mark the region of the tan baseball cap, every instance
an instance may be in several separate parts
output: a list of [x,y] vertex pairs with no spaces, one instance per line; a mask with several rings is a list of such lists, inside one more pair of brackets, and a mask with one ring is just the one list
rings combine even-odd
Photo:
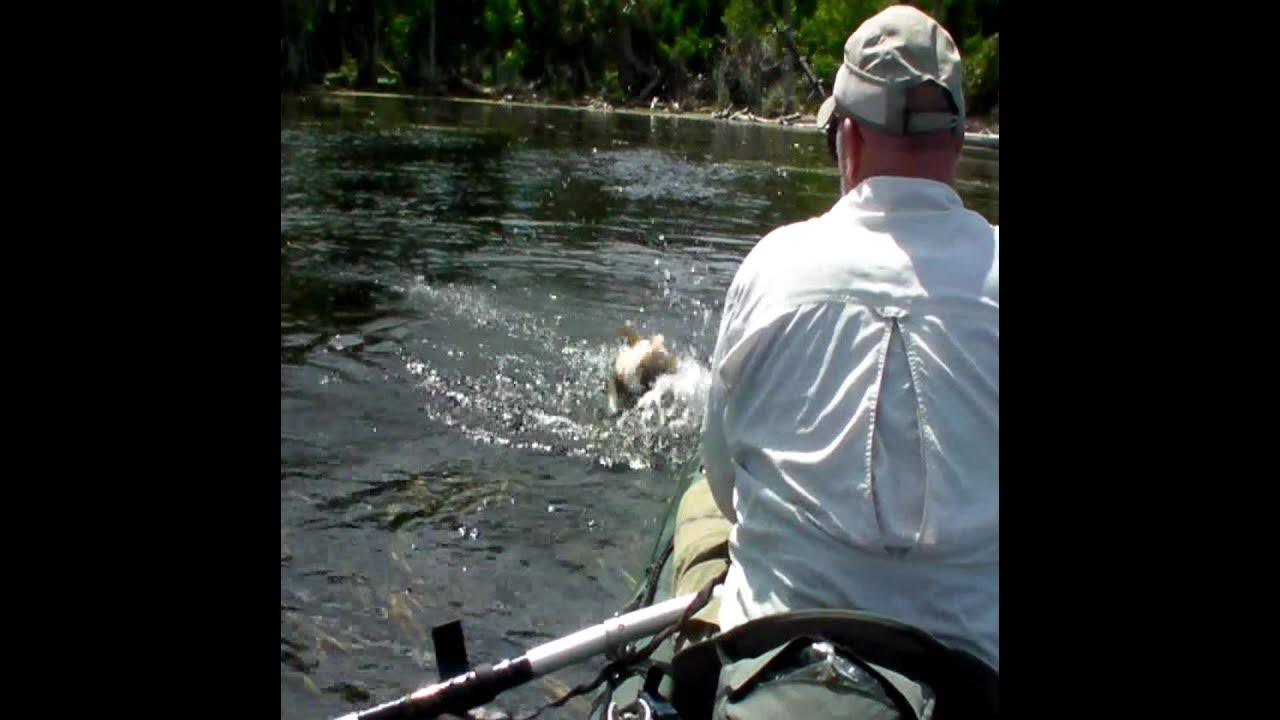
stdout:
[[[898,5],[887,8],[860,25],[845,43],[843,62],[837,73],[832,94],[822,105],[817,116],[817,127],[825,130],[834,117],[850,116],[882,132],[895,135],[931,133],[949,129],[962,135],[964,131],[963,69],[959,52],[953,39],[938,22],[912,6]],[[908,90],[927,83],[933,83],[943,88],[951,99],[955,112],[907,112]]]

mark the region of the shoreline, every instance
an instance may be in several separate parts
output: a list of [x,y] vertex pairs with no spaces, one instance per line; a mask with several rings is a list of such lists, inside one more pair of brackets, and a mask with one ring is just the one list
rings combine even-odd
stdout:
[[[482,98],[452,95],[424,94],[369,90],[334,89],[320,86],[313,86],[282,94],[312,95],[344,97],[372,97],[410,99],[432,99],[488,105],[585,111],[680,118],[690,120],[765,125],[777,128],[813,132],[816,115],[796,113],[776,118],[759,117],[745,111],[731,112],[727,110],[709,111],[705,106],[684,110],[677,105],[674,110],[665,103],[656,103],[649,108],[610,105],[595,99],[582,103],[531,100],[516,98],[510,95],[500,98]],[[966,129],[964,145],[999,152],[998,124],[994,133],[984,123],[970,122],[974,130]]]

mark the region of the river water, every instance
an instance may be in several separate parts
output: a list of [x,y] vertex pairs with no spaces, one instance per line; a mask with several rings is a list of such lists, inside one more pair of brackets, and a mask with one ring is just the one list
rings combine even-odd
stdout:
[[[625,602],[643,569],[673,483],[669,470],[692,452],[701,416],[701,399],[725,290],[741,257],[772,227],[821,214],[836,200],[839,185],[822,137],[814,132],[690,118],[390,97],[313,95],[281,99],[281,718],[325,718],[386,701],[436,679],[429,629],[461,618],[472,662],[494,662],[607,617]],[[633,410],[610,416],[603,391],[606,367],[620,346],[620,325],[663,334],[682,366]],[[963,159],[958,188],[968,205],[998,223],[998,158],[977,150]],[[500,697],[492,706],[520,717],[595,673],[598,662],[559,673]],[[581,718],[587,704],[576,701],[543,717]]]

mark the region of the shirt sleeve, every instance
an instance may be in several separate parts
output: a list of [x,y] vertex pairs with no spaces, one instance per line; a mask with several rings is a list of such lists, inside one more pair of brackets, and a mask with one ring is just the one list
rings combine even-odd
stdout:
[[702,430],[702,462],[712,495],[722,514],[731,522],[737,522],[733,504],[733,492],[734,476],[733,463],[724,428],[726,396],[727,392],[721,370],[726,351],[731,345],[738,292],[739,288],[735,282],[727,293],[716,346],[711,363],[708,395]]
[[721,512],[732,524],[738,522],[733,507],[733,481],[734,477],[732,461],[724,433],[724,387],[714,374],[708,394],[707,406],[702,433],[702,459],[705,472],[713,498]]

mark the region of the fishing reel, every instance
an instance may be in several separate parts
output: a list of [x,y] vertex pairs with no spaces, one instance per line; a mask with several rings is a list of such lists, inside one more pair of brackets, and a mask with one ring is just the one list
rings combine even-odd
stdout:
[[621,709],[615,702],[610,702],[606,711],[605,720],[654,720],[653,708],[642,698],[638,698]]
[[642,692],[640,696],[630,703],[621,707],[611,701],[606,709],[605,720],[679,720],[679,715],[671,704],[659,698],[655,698],[647,692]]
[[611,698],[603,720],[679,720],[679,714],[671,703],[665,699],[659,689],[665,674],[658,666],[650,666],[646,672],[644,685],[632,700],[621,705]]

